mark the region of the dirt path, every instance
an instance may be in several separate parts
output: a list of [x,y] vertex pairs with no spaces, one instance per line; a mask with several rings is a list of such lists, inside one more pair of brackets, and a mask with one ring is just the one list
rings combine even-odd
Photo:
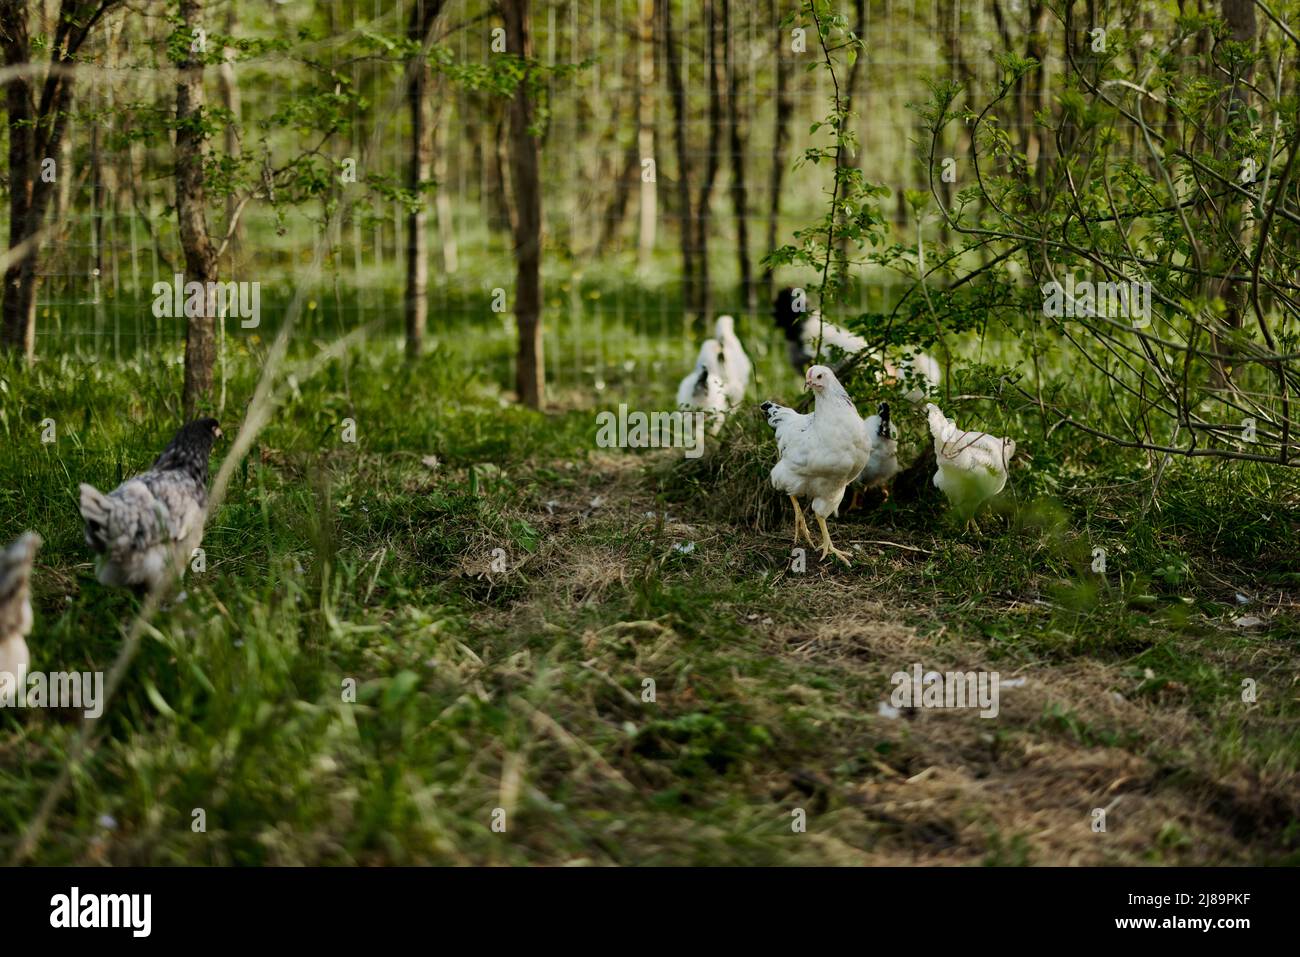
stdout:
[[[635,751],[602,756],[619,775],[644,787],[697,787],[705,803],[725,795],[754,807],[803,808],[810,814],[808,860],[829,863],[1224,864],[1275,859],[1293,833],[1300,806],[1294,773],[1261,776],[1244,753],[1233,760],[1220,744],[1225,713],[1201,714],[1174,686],[1150,695],[1129,662],[1066,652],[1050,655],[996,648],[950,597],[929,596],[919,577],[928,549],[896,530],[845,521],[838,528],[847,541],[891,541],[904,547],[871,545],[859,567],[847,571],[826,567],[811,554],[805,574],[788,572],[788,540],[709,520],[691,521],[682,507],[656,502],[653,480],[632,457],[607,457],[520,502],[520,515],[542,532],[540,546],[521,566],[526,591],[495,614],[495,627],[512,630],[543,619],[552,628],[583,629],[593,662],[626,688],[642,673],[732,671],[727,701],[707,698],[704,685],[688,684],[689,700],[669,697],[663,709],[681,715],[735,705],[772,732],[774,744],[727,768],[724,781],[678,781]],[[998,671],[1001,681],[997,717],[982,718],[976,710],[882,708],[893,692],[892,675],[915,665],[941,672]],[[659,588],[697,589],[722,630],[706,640],[684,638],[692,625],[668,604],[632,617],[625,606],[649,574]],[[1019,628],[1044,613],[1028,598],[1009,598],[1001,612]],[[623,635],[622,659],[598,653],[610,628]],[[463,573],[481,577],[486,555],[468,559]]]

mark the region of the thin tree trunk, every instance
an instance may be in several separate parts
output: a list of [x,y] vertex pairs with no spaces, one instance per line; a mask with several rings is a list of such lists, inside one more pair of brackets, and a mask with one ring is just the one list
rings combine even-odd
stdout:
[[508,124],[509,120],[507,107],[506,113],[499,117],[494,127],[494,171],[496,182],[492,197],[495,214],[494,218],[499,228],[505,229],[513,235],[516,230],[514,201],[508,168],[509,162],[507,156],[506,141],[508,137]]
[[[520,401],[532,408],[541,408],[545,397],[545,373],[541,316],[542,294],[540,273],[542,214],[539,175],[539,144],[531,129],[535,112],[527,82],[521,80],[510,102],[510,168],[515,204],[515,255],[517,267],[515,290],[515,310],[519,341],[516,371],[516,387]],[[529,62],[532,56],[528,0],[502,0],[501,8],[505,23],[507,50]]]
[[[6,97],[9,132],[8,165],[10,183],[9,212],[10,221],[9,248],[13,249],[28,239],[28,217],[35,189],[35,131],[31,125],[35,111],[32,76],[15,76],[7,86]],[[22,352],[30,361],[34,354],[34,264],[35,250],[7,266],[4,280],[3,337],[6,347]],[[3,25],[5,66],[22,67],[30,63],[26,0],[0,0],[0,21]]]
[[[204,171],[204,135],[201,122],[204,102],[202,55],[191,52],[188,40],[202,24],[202,0],[180,0],[180,15],[185,34],[180,45],[184,52],[178,63],[175,157],[176,207],[180,239],[186,265],[186,282],[215,282],[217,269],[216,250],[207,231]],[[191,315],[187,304],[183,407],[187,418],[192,418],[212,400],[216,348],[215,341],[215,297],[206,295],[199,315]]]
[[[4,279],[4,300],[0,312],[0,343],[31,361],[35,353],[36,290],[38,279],[39,244],[35,241],[60,178],[71,174],[71,170],[57,169],[55,182],[43,180],[40,168],[43,159],[59,155],[74,90],[73,71],[80,49],[95,26],[116,6],[119,0],[104,0],[89,15],[76,0],[62,0],[53,38],[49,44],[53,69],[44,80],[39,101],[35,100],[35,81],[29,74],[11,79],[6,94],[10,140],[8,154],[10,182],[10,250],[29,244],[6,268]],[[6,67],[29,67],[31,63],[26,0],[0,0],[0,38]]]
[[[223,129],[224,151],[229,160],[236,160],[241,153],[237,127],[242,111],[242,100],[233,61],[236,51],[228,46],[223,51],[223,59],[218,69],[218,84],[223,108],[231,114]],[[231,236],[229,246],[229,263],[233,266],[244,244],[245,232],[242,220],[236,221],[237,197],[232,193],[225,198],[224,227],[227,233],[235,223],[235,232]],[[231,2],[227,9],[224,27],[226,35],[233,36],[238,24],[235,2]]]
[[432,28],[442,8],[443,0],[417,0],[411,10],[407,38],[420,48],[409,68],[407,95],[412,127],[407,187],[414,197],[414,205],[408,213],[406,253],[406,284],[404,304],[407,359],[415,359],[422,353],[428,313],[428,268],[426,187],[432,177],[435,127],[429,96],[433,76],[426,54]]
[[730,0],[722,0],[722,25],[725,47],[725,66],[727,78],[727,109],[731,174],[731,196],[736,223],[736,240],[740,286],[740,301],[745,312],[752,312],[755,306],[755,293],[748,237],[748,199],[743,141],[741,130],[740,81],[736,60],[730,12]]
[[[653,90],[655,57],[654,42],[654,0],[640,0],[638,88],[638,129],[637,146],[641,163],[648,159],[655,161],[655,123]],[[657,215],[657,160],[654,177],[647,177],[645,169],[641,166],[639,205],[638,264],[643,275],[649,270],[656,239]]]
[[[772,164],[769,183],[769,202],[766,245],[769,252],[777,248],[779,237],[779,224],[783,182],[789,158],[790,120],[793,113],[793,103],[790,93],[791,58],[786,53],[787,34],[778,29],[775,50],[775,102]],[[772,267],[765,264],[763,274],[766,301],[771,302],[774,297],[774,279]],[[778,20],[776,0],[769,0],[769,17],[772,23]]]
[[663,48],[665,52],[666,73],[673,113],[673,126],[677,171],[676,179],[677,209],[683,265],[683,305],[686,312],[698,315],[695,267],[694,229],[690,193],[691,170],[686,133],[686,100],[681,66],[680,51],[685,42],[684,38],[675,38],[673,34],[672,13],[673,0],[659,0]]
[[459,267],[458,248],[450,191],[447,187],[449,171],[447,160],[447,147],[449,140],[447,133],[450,111],[448,103],[444,98],[436,108],[434,127],[435,138],[433,175],[436,183],[434,201],[443,269],[446,274],[456,273]]
[[615,189],[603,216],[599,244],[600,250],[609,250],[615,242],[625,219],[632,192],[632,184],[638,179],[639,161],[639,135],[637,140],[630,141],[625,150],[620,170],[615,176]]
[[[856,50],[853,62],[849,67],[841,100],[843,109],[848,118],[846,122],[852,123],[852,114],[866,53],[865,48]],[[854,0],[855,17],[854,34],[859,38],[864,37],[866,21],[866,0]],[[857,166],[857,159],[842,148],[836,151],[836,176],[840,175],[839,171]],[[847,257],[848,237],[841,235],[837,241],[839,256],[843,259]]]
[[[963,87],[967,104],[976,102],[976,75],[962,48],[963,32],[961,18],[962,8],[960,0],[944,0],[941,10],[943,42],[946,57],[951,74]],[[967,163],[971,142],[969,127],[964,123],[958,123],[957,128],[957,139],[954,157],[959,170]],[[939,185],[946,208],[951,208],[955,184],[941,178]],[[940,226],[942,235],[946,238],[948,234],[947,220],[941,217]]]
[[[1258,34],[1254,0],[1222,0],[1222,14],[1230,33],[1231,39],[1240,43],[1253,44]],[[1246,112],[1250,106],[1249,90],[1254,74],[1253,65],[1247,65],[1240,76],[1234,76],[1227,101],[1224,128],[1228,129],[1235,125],[1247,126]],[[1219,285],[1219,294],[1225,305],[1223,322],[1230,329],[1241,329],[1245,304],[1245,283],[1224,279]],[[1237,196],[1225,201],[1223,214],[1225,226],[1239,246],[1245,248],[1250,246],[1241,198]],[[1216,377],[1221,385],[1227,385],[1232,376],[1231,361],[1218,360]],[[1234,346],[1215,336],[1215,352],[1232,353]],[[1224,266],[1224,272],[1233,272],[1235,263],[1229,259]]]
[[718,60],[718,20],[716,8],[717,0],[708,0],[706,18],[709,107],[707,142],[711,145],[708,150],[704,177],[699,189],[695,210],[695,245],[697,261],[699,291],[697,296],[698,318],[707,324],[712,318],[712,294],[708,256],[708,241],[711,216],[711,203],[713,190],[720,164],[720,151],[717,146],[722,142],[721,133],[723,121],[720,68]]

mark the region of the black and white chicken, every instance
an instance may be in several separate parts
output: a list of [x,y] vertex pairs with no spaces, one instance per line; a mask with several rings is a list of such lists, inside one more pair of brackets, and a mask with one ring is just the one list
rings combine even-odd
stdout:
[[[837,348],[848,354],[854,354],[866,348],[868,344],[866,340],[828,321],[823,321],[818,311],[809,312],[795,308],[802,301],[793,288],[785,288],[779,292],[774,304],[774,321],[787,340],[788,357],[793,370],[802,375],[809,363],[825,358],[830,347]],[[816,355],[812,354],[820,333],[821,349]]]
[[720,343],[714,339],[707,339],[701,346],[697,361],[691,372],[680,381],[676,396],[677,406],[679,410],[703,413],[696,419],[697,433],[702,440],[704,424],[708,420],[710,434],[716,434],[723,424],[728,406],[722,375],[723,352]]
[[14,690],[29,666],[29,654],[25,639],[33,624],[33,615],[30,600],[30,578],[34,556],[43,540],[37,533],[29,531],[20,536],[6,549],[0,552],[0,692],[7,694]]
[[[792,287],[780,291],[774,303],[774,322],[786,337],[789,362],[795,371],[800,374],[810,362],[826,360],[831,349],[836,349],[848,355],[854,355],[867,349],[869,344],[866,339],[828,321],[823,321],[818,311],[807,313],[795,309],[800,301]],[[941,370],[939,364],[932,356],[919,351],[896,363],[887,358],[882,359],[883,374],[877,376],[880,382],[892,384],[901,378],[913,384],[905,397],[915,405],[941,384]],[[816,350],[819,335],[821,339],[821,348]]]
[[215,439],[223,435],[215,419],[205,418],[184,425],[147,471],[106,494],[87,484],[80,484],[80,511],[85,521],[85,541],[98,555],[98,580],[108,586],[154,589],[163,581],[171,565],[182,571],[192,552],[202,541],[208,494],[209,459]]
[[890,410],[887,402],[880,402],[878,412],[865,420],[865,424],[872,441],[871,452],[866,464],[855,480],[855,485],[862,490],[877,488],[882,490],[887,499],[889,493],[888,486],[900,469],[897,457],[897,444],[896,431],[890,420]]
[[986,433],[960,430],[934,403],[927,403],[926,409],[938,467],[932,483],[945,494],[957,515],[968,522],[972,520],[975,512],[983,502],[1001,492],[1008,479],[1008,465],[1016,450],[1016,442],[1012,439],[995,437]]
[[850,554],[833,547],[825,519],[836,513],[849,483],[860,474],[869,461],[872,448],[872,437],[847,392],[829,367],[815,365],[808,369],[804,384],[814,392],[814,408],[811,413],[803,414],[769,401],[760,405],[775,433],[780,457],[770,476],[773,487],[789,495],[795,512],[795,541],[797,545],[801,532],[809,545],[815,546],[803,516],[798,496],[809,497],[821,531],[821,558],[826,559],[831,553],[848,565]]
[[733,316],[725,315],[718,318],[715,325],[715,336],[722,349],[721,377],[727,401],[732,408],[739,406],[744,399],[752,373],[752,365],[735,331],[735,322]]

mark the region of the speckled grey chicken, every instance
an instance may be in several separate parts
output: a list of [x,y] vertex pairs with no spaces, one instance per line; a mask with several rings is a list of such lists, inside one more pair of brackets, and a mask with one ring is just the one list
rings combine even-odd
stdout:
[[85,522],[85,540],[99,555],[97,578],[105,585],[149,589],[157,588],[174,562],[179,571],[201,541],[206,516],[209,459],[215,439],[223,435],[215,419],[205,418],[184,425],[148,471],[127,481],[108,495],[87,484],[80,484],[80,510]]

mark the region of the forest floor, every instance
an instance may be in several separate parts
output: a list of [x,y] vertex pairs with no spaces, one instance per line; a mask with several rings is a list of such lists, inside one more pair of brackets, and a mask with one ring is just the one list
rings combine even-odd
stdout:
[[[1291,517],[1281,520],[1252,479],[1174,463],[1166,476],[1168,506],[1142,518],[1150,486],[1136,480],[1043,497],[1022,477],[976,532],[949,527],[937,503],[871,503],[830,523],[837,545],[857,545],[852,568],[824,563],[810,549],[803,573],[791,569],[790,513],[762,481],[771,456],[757,411],[743,411],[724,437],[736,456],[712,455],[687,468],[670,454],[595,449],[594,397],[562,392],[547,416],[517,409],[486,376],[436,355],[411,368],[378,351],[354,356],[301,385],[243,465],[205,537],[207,564],[156,617],[90,752],[35,847],[37,863],[908,864],[1228,864],[1300,862],[1300,670]],[[146,465],[169,436],[174,369],[66,361],[39,374],[5,374],[10,402],[0,472],[6,537],[33,526],[47,538],[36,569],[33,668],[104,670],[113,665],[139,601],[96,584],[74,505],[77,480],[107,487]],[[0,851],[8,858],[66,760],[81,724],[70,712],[0,713]],[[999,671],[1003,684],[996,718],[970,710],[888,710],[894,674],[917,663],[926,671]],[[1113,567],[1105,580],[1087,572],[1090,541],[1110,542]],[[42,448],[34,437],[45,416],[61,423],[59,442]],[[258,365],[248,362],[229,387],[246,395]],[[357,444],[338,441],[342,417],[356,420]],[[1243,701],[1242,680],[1254,681],[1258,699]]]

